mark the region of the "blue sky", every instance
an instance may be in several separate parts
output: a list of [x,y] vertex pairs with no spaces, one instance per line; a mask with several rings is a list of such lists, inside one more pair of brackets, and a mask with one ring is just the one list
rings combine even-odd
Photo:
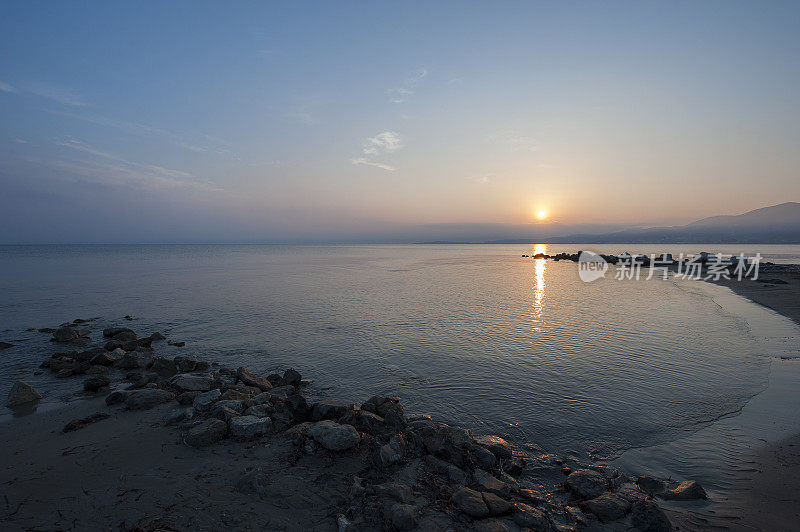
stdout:
[[3,2],[0,15],[0,242],[297,241],[360,238],[368,234],[397,234],[419,223],[530,223],[541,209],[548,212],[546,223],[681,223],[710,214],[730,214],[800,198],[800,48],[798,3],[710,2],[408,2],[291,3],[237,2]]

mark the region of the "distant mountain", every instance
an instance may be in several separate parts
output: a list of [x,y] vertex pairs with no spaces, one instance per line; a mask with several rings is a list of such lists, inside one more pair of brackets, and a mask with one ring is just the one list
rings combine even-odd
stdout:
[[702,219],[684,226],[624,230],[615,232],[598,234],[575,234],[548,239],[546,243],[659,243],[756,244],[800,244],[800,203],[788,202],[777,205],[758,209],[738,215],[715,216]]

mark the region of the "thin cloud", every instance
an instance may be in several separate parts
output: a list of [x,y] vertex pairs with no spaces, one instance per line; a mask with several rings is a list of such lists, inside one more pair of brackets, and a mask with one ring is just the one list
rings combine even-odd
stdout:
[[351,159],[351,163],[355,165],[365,165],[377,167],[389,171],[393,171],[397,168],[389,164],[374,160],[375,157],[395,152],[403,147],[403,142],[401,137],[398,133],[390,131],[386,131],[369,138],[362,144],[362,156]]
[[533,151],[539,148],[538,140],[533,137],[520,134],[516,132],[502,132],[489,135],[485,137],[485,142],[489,144],[504,145],[508,147],[513,151]]
[[11,85],[2,81],[0,81],[0,91],[11,93],[12,92],[16,92],[16,89]]
[[37,83],[28,84],[24,87],[26,92],[70,106],[83,107],[87,105],[85,101],[70,90],[47,84]]
[[196,176],[188,172],[166,168],[161,166],[131,161],[111,153],[100,150],[77,139],[70,138],[66,140],[55,141],[56,145],[85,153],[94,156],[95,160],[85,161],[80,164],[61,162],[53,163],[59,168],[77,173],[85,177],[90,177],[99,182],[110,185],[120,185],[131,186],[135,188],[154,189],[176,188],[193,189],[206,192],[218,192],[222,190],[214,184],[198,181]]
[[415,89],[428,74],[428,70],[424,68],[420,68],[409,77],[405,81],[401,86],[387,90],[389,101],[391,103],[399,104],[407,102],[414,93]]

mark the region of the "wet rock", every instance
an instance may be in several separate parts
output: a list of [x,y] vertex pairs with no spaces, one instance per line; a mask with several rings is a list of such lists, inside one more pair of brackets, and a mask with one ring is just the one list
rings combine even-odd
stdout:
[[196,447],[210,445],[225,438],[228,431],[228,425],[223,421],[216,419],[209,419],[202,422],[189,430],[185,437],[185,441],[188,445]]
[[221,399],[212,406],[216,407],[218,406],[228,408],[240,413],[244,411],[247,407],[246,402],[241,400],[227,400]]
[[382,466],[387,466],[396,463],[402,459],[404,452],[404,446],[402,441],[396,435],[391,438],[389,442],[381,447],[379,453]]
[[196,353],[192,353],[185,356],[178,356],[174,358],[174,362],[178,370],[184,373],[193,372],[197,366],[198,358]]
[[195,397],[201,393],[196,391],[189,391],[179,394],[176,398],[177,402],[182,405],[193,405]]
[[484,492],[482,496],[491,516],[497,516],[507,513],[511,508],[510,503],[504,499],[492,493]]
[[108,418],[110,415],[102,412],[97,412],[89,416],[72,420],[65,425],[62,431],[66,433],[84,428],[86,425],[94,423]]
[[83,382],[83,387],[85,391],[96,392],[102,388],[107,386],[112,382],[107,376],[101,375],[97,375],[90,378]]
[[215,404],[211,408],[209,412],[209,417],[221,420],[229,423],[232,418],[239,417],[241,413],[234,410],[228,407],[220,406]]
[[453,443],[449,436],[448,432],[440,430],[433,435],[429,437],[424,438],[424,446],[427,452],[460,467],[466,463],[466,451]]
[[121,344],[127,342],[137,340],[138,336],[135,332],[129,329],[125,329],[112,336],[110,339]]
[[275,410],[271,405],[255,405],[250,407],[245,410],[244,414],[247,415],[261,417],[267,417],[273,414]]
[[235,389],[229,388],[223,393],[221,399],[226,400],[247,400],[250,398],[250,394],[246,392]]
[[249,386],[256,387],[263,391],[268,391],[273,388],[272,384],[266,379],[252,375],[244,366],[237,368],[237,376],[240,381]]
[[475,532],[510,532],[512,529],[505,523],[496,519],[484,519],[477,522],[472,529]]
[[133,333],[135,339],[135,334],[133,330],[128,328],[107,328],[103,330],[103,337],[110,338],[122,333],[128,332],[129,333]]
[[691,480],[681,482],[676,488],[666,491],[660,496],[664,499],[679,500],[707,499],[707,494],[700,484],[695,481]]
[[494,454],[484,447],[477,445],[473,445],[469,447],[469,452],[475,463],[479,467],[483,469],[493,469],[497,463],[497,460]]
[[328,450],[337,451],[342,451],[356,446],[360,441],[360,435],[355,428],[349,425],[341,425],[335,422],[329,420],[317,421],[313,426],[309,428],[308,433],[312,438]]
[[219,400],[221,396],[221,392],[217,389],[213,389],[207,392],[198,394],[194,399],[193,405],[196,410],[203,411],[208,410],[212,404]]
[[384,419],[376,414],[362,410],[356,410],[345,413],[339,420],[339,423],[352,425],[360,430],[374,435],[382,432],[385,427],[384,423]]
[[292,418],[294,422],[303,422],[308,416],[309,408],[305,398],[298,394],[294,394],[287,397],[283,404],[284,409]]
[[439,429],[444,432],[449,440],[458,447],[465,448],[473,444],[474,438],[472,432],[468,429],[453,427],[448,425],[442,424]]
[[239,440],[253,440],[269,433],[273,427],[270,418],[264,418],[246,415],[232,418],[229,423],[229,430],[232,437]]
[[474,437],[474,443],[487,449],[498,458],[507,460],[512,458],[513,446],[499,436],[485,435]]
[[185,346],[185,342],[183,341],[178,341],[168,340],[168,345],[181,348]]
[[482,518],[489,515],[489,510],[485,502],[481,493],[465,487],[463,487],[456,490],[452,497],[453,501],[463,513],[476,518]]
[[159,332],[154,332],[149,337],[151,341],[157,341],[166,339],[166,336]]
[[606,490],[608,486],[608,481],[602,474],[596,471],[588,469],[579,469],[568,476],[565,482],[565,486],[583,499],[593,499],[603,494]]
[[640,476],[636,481],[636,485],[644,492],[652,496],[660,494],[665,491],[666,487],[664,482],[656,478],[649,476]]
[[350,402],[334,400],[322,400],[311,405],[310,419],[313,421],[318,421],[328,419],[339,419],[350,411],[353,411],[355,407],[354,403]]
[[649,500],[641,500],[633,503],[631,511],[631,523],[635,529],[641,532],[671,532],[672,526],[666,514],[659,508],[657,504]]
[[290,385],[296,387],[300,385],[302,378],[301,374],[295,370],[290,368],[285,371],[279,385],[282,386]]
[[121,369],[130,369],[145,368],[151,364],[155,365],[152,352],[148,351],[136,351],[126,352],[119,348],[114,350],[117,353],[122,353],[116,365]]
[[32,386],[21,380],[17,380],[13,385],[8,395],[7,402],[7,406],[11,407],[36,401],[42,398],[42,395],[37,392]]
[[484,470],[476,469],[473,474],[474,479],[476,483],[482,491],[490,492],[502,496],[506,495],[509,491],[509,486],[505,483]]
[[131,392],[123,390],[113,390],[110,394],[106,396],[105,401],[108,406],[122,403],[126,401]]
[[170,381],[171,384],[183,391],[207,391],[211,389],[212,379],[210,376],[206,375],[179,374],[174,376]]
[[417,526],[417,510],[413,505],[399,503],[392,506],[391,511],[391,522],[393,530],[402,531],[409,531],[415,529]]
[[177,368],[175,364],[174,360],[169,359],[161,357],[157,357],[153,359],[152,365],[150,368],[152,371],[157,373],[162,376],[166,377],[171,376],[177,373]]
[[53,333],[53,341],[63,343],[70,342],[75,340],[79,338],[79,334],[74,328],[70,327],[61,327]]
[[90,364],[95,365],[110,366],[116,362],[116,360],[111,354],[107,352],[103,352],[96,355],[91,358]]
[[88,375],[99,375],[107,373],[110,369],[106,366],[99,365],[95,365],[86,371],[87,376]]
[[274,402],[276,400],[284,400],[296,392],[295,386],[288,385],[286,386],[281,386],[273,388],[268,392],[270,396],[270,400]]
[[605,493],[597,498],[587,501],[585,505],[591,513],[597,516],[599,520],[606,523],[623,518],[627,514],[631,507],[631,503],[624,498],[616,494],[609,493]]
[[144,389],[131,392],[125,402],[126,409],[134,410],[149,409],[171,400],[175,397],[174,394],[165,390],[155,389]]
[[461,469],[456,466],[451,464],[447,464],[446,470],[446,474],[449,481],[452,485],[460,486],[466,484],[466,473]]
[[518,526],[537,531],[548,531],[555,530],[555,528],[550,520],[543,511],[523,503],[516,502],[512,504],[513,511],[512,519]]

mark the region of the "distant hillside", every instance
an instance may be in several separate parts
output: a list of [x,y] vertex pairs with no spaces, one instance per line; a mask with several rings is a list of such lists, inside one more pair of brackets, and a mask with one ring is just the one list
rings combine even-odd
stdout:
[[800,203],[788,202],[782,204],[758,209],[738,215],[716,216],[702,219],[684,226],[626,230],[600,234],[576,234],[548,239],[547,243],[706,243],[755,244],[800,244]]

